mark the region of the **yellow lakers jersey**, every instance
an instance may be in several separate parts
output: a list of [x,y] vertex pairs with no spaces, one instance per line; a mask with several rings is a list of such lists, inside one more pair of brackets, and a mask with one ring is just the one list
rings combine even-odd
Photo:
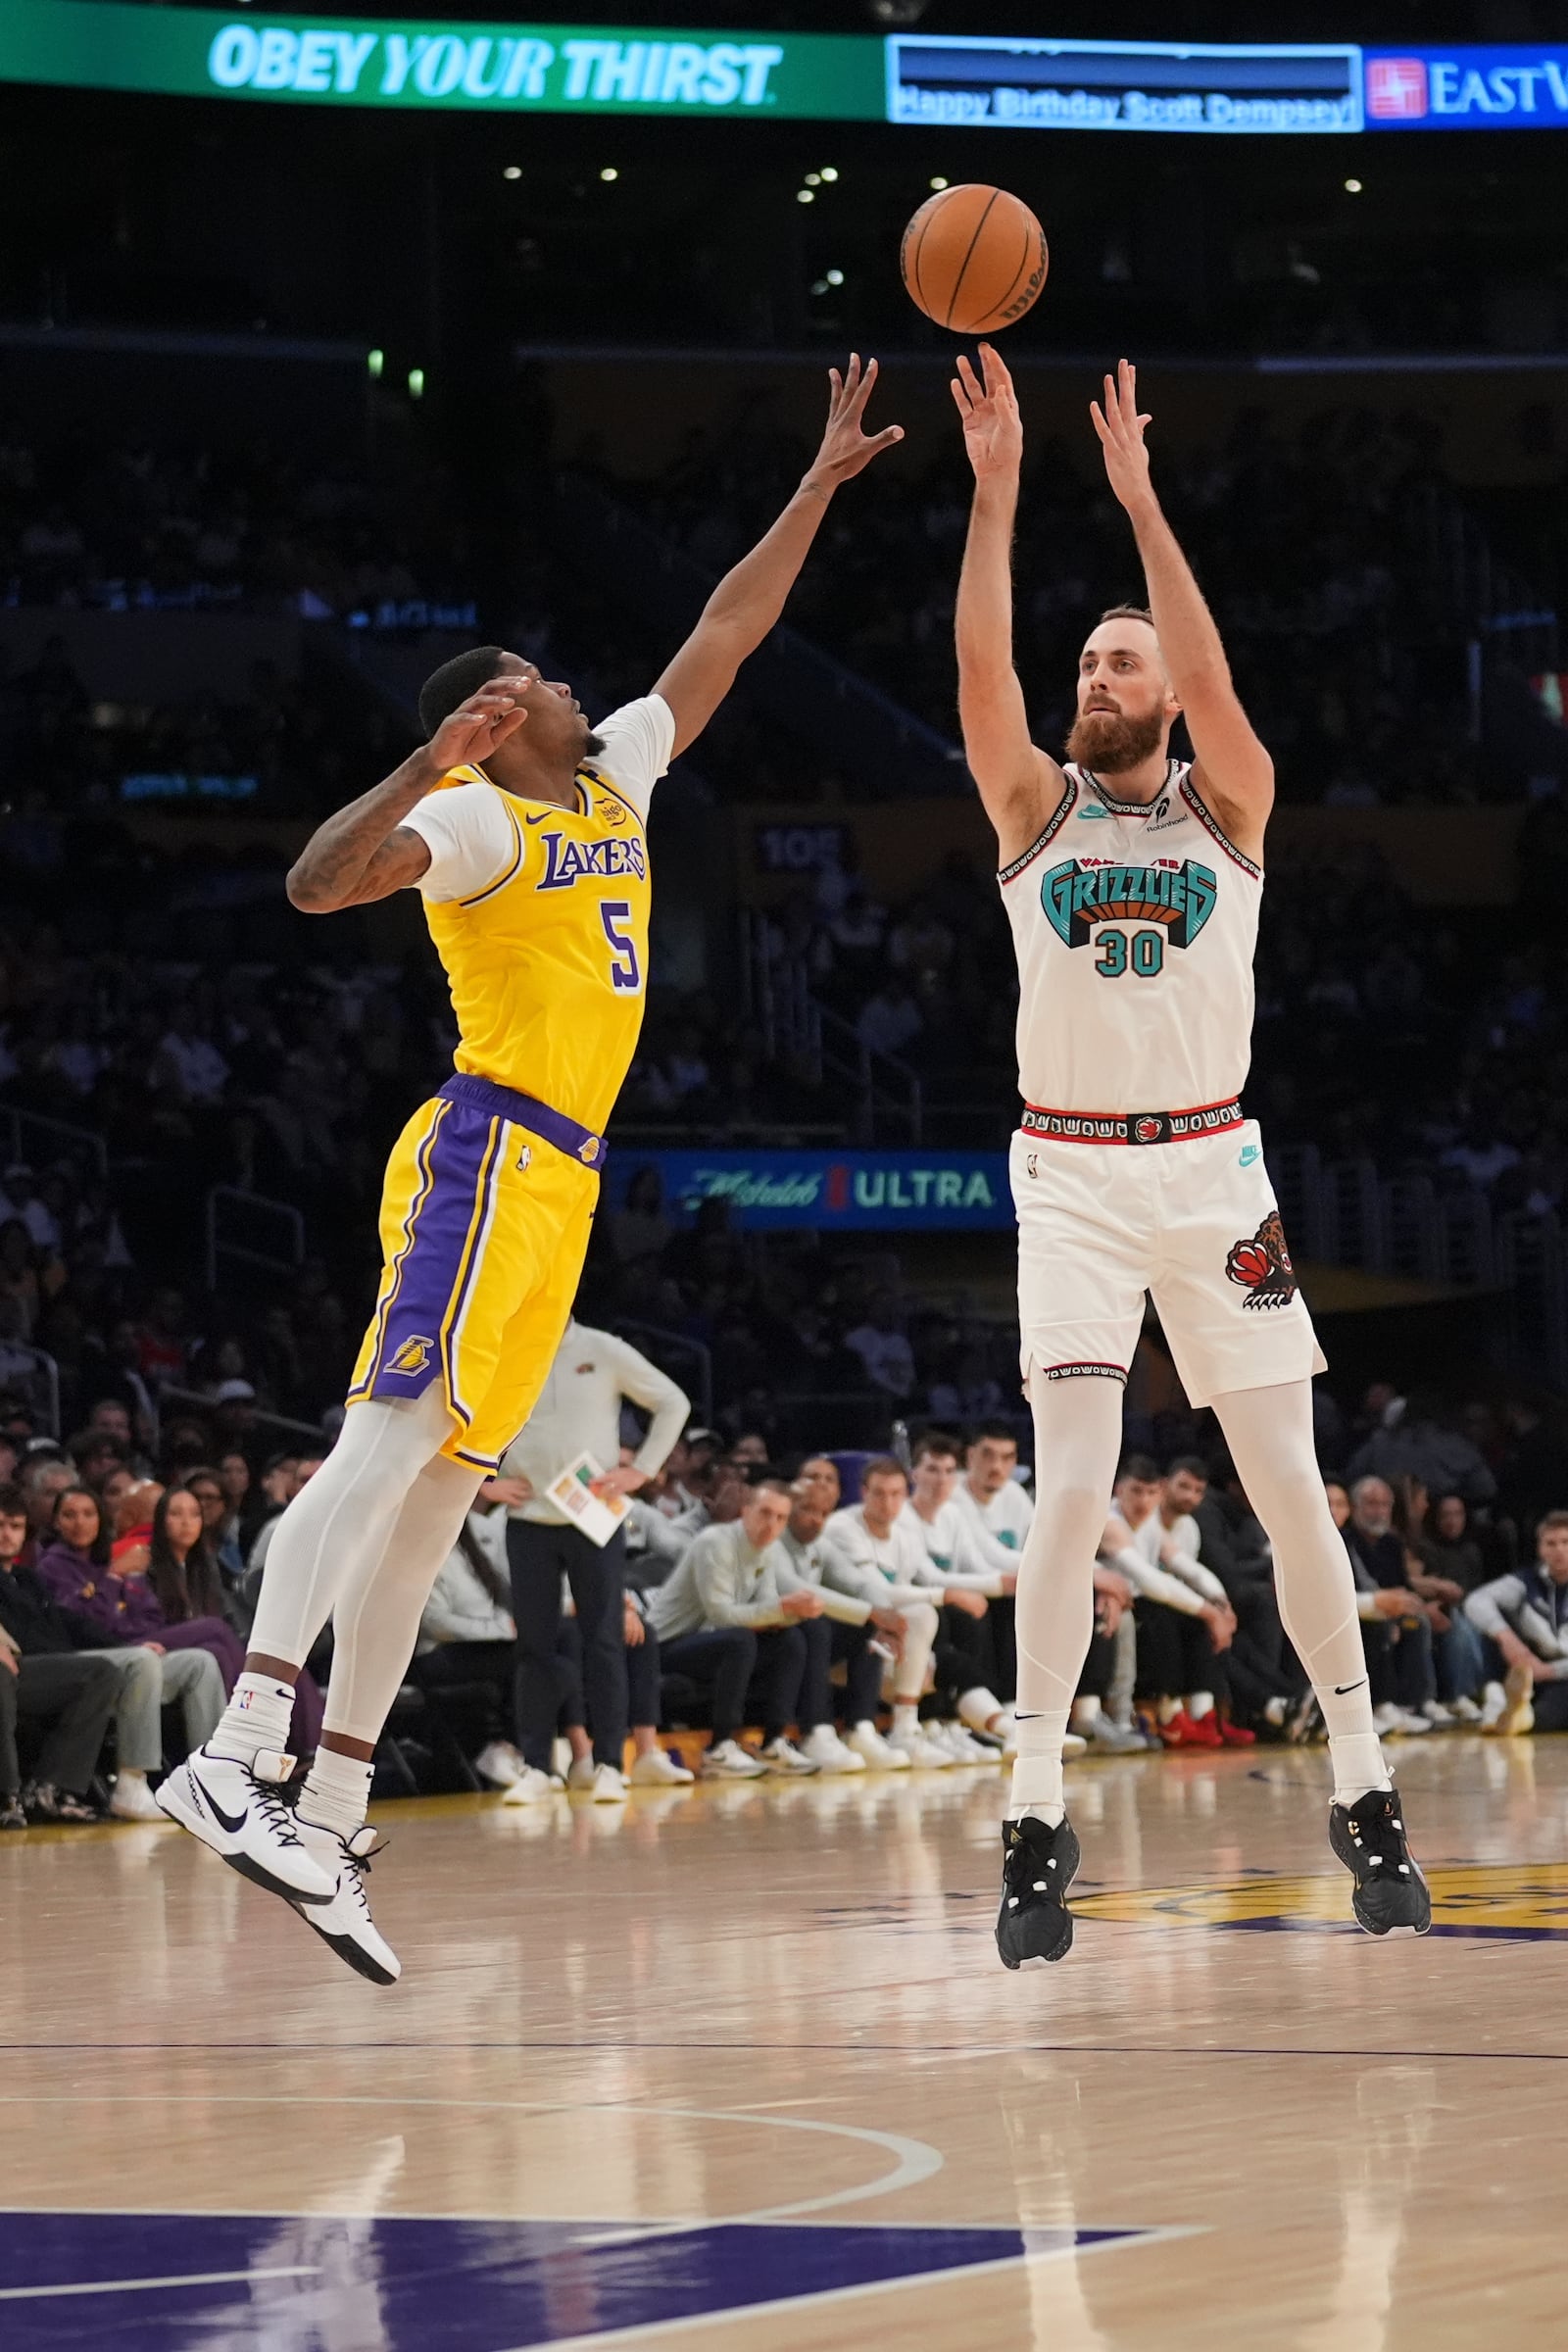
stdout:
[[644,1012],[651,894],[646,833],[637,809],[588,763],[577,771],[575,809],[519,799],[495,786],[476,766],[455,769],[436,790],[478,783],[497,793],[513,831],[514,854],[490,885],[468,899],[423,903],[427,925],[448,978],[459,1030],[456,1069],[529,1094],[597,1133],[603,1131],[635,1051]]

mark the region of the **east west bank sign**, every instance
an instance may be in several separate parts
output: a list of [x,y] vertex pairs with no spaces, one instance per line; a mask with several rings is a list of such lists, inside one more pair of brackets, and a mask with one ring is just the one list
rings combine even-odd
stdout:
[[1385,130],[1568,128],[1568,46],[1381,49],[1349,42],[1215,44],[899,34],[788,34],[521,24],[283,16],[130,5],[122,0],[0,0],[0,80],[328,106],[881,121],[904,124],[1229,136],[1342,134]]

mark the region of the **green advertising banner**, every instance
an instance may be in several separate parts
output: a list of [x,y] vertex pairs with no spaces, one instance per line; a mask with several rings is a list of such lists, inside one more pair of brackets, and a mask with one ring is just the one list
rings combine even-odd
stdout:
[[230,15],[179,8],[148,9],[110,0],[0,0],[0,79],[136,91],[344,105],[510,111],[880,119],[886,106],[884,43],[870,36],[725,35],[550,24],[513,24]]

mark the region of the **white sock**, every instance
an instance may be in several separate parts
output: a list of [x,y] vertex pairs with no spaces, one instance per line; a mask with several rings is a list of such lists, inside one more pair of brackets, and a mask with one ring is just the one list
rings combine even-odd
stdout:
[[1286,1696],[1276,1695],[1268,1700],[1263,1711],[1264,1719],[1275,1729],[1283,1726],[1289,1713],[1290,1703]]
[[1344,1805],[1353,1804],[1369,1791],[1392,1789],[1393,1784],[1384,1761],[1378,1737],[1375,1733],[1347,1735],[1331,1740],[1331,1757],[1335,1780],[1334,1802]]
[[960,1695],[957,1704],[958,1720],[972,1730],[985,1731],[1004,1710],[1001,1700],[985,1686],[976,1686]]
[[303,1785],[298,1810],[301,1821],[331,1830],[346,1839],[353,1837],[365,1824],[374,1764],[350,1757],[321,1746]]
[[1100,1719],[1102,1711],[1101,1698],[1094,1694],[1087,1694],[1075,1699],[1068,1718],[1070,1728],[1082,1735],[1089,1735]]
[[1206,1690],[1200,1690],[1190,1695],[1187,1701],[1187,1710],[1193,1721],[1198,1721],[1207,1714],[1213,1711],[1213,1698],[1211,1693]]
[[1272,1543],[1281,1618],[1314,1689],[1329,1740],[1337,1801],[1392,1787],[1375,1732],[1367,1667],[1348,1552],[1328,1511],[1312,1440],[1311,1383],[1304,1380],[1215,1397],[1212,1403],[1250,1499]]
[[1181,1710],[1181,1701],[1173,1697],[1162,1697],[1156,1701],[1157,1719],[1161,1725],[1168,1725]]
[[1056,1826],[1064,1816],[1062,1774],[1062,1743],[1067,1726],[1068,1709],[1059,1709],[1019,1716],[1016,1723],[1017,1753],[1011,1771],[1010,1796],[1005,1818],[1016,1819],[1028,1814]]
[[895,1705],[893,1713],[893,1732],[897,1735],[918,1735],[918,1703],[899,1701]]
[[245,1671],[237,1679],[232,1695],[207,1745],[214,1755],[250,1764],[259,1751],[286,1752],[295,1698],[293,1687],[270,1676]]

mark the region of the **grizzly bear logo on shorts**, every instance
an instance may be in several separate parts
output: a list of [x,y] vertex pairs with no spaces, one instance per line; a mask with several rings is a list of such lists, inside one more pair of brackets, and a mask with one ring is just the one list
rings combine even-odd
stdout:
[[1247,1309],[1269,1309],[1289,1304],[1297,1295],[1297,1285],[1278,1208],[1271,1209],[1250,1239],[1238,1240],[1230,1249],[1226,1262],[1226,1277],[1249,1293],[1243,1303]]

